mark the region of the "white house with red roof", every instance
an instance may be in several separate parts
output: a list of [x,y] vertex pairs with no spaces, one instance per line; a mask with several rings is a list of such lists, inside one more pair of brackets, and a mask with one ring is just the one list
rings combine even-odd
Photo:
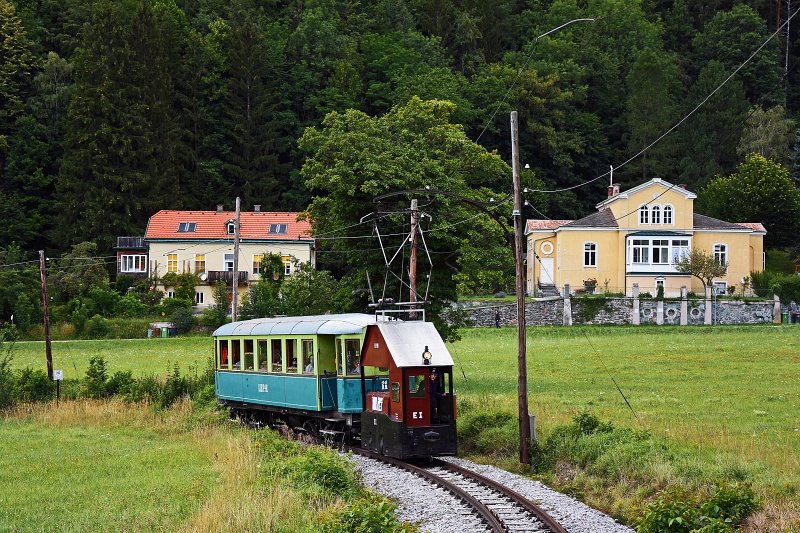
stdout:
[[[220,280],[231,286],[235,274],[240,294],[248,290],[248,284],[260,278],[262,257],[269,253],[281,255],[287,277],[291,275],[297,262],[306,262],[315,265],[315,242],[311,232],[311,224],[306,220],[299,220],[300,212],[262,212],[256,205],[253,211],[240,212],[239,248],[237,270],[234,274],[235,212],[225,211],[220,207],[215,211],[188,211],[166,210],[159,211],[150,218],[144,237],[148,250],[147,275],[159,279],[168,273],[196,273],[202,282],[195,288],[195,307],[204,308],[213,304],[213,285]],[[168,296],[175,294],[172,287],[158,286]]]

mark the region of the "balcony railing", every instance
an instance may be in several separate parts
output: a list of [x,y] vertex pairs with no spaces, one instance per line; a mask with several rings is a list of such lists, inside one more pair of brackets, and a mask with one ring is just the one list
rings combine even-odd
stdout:
[[147,247],[145,243],[144,237],[122,236],[118,236],[116,249],[146,249]]
[[[207,282],[210,284],[222,281],[226,284],[229,285],[233,283],[233,277],[235,273],[232,271],[207,271]],[[237,283],[242,284],[246,284],[248,281],[248,271],[238,271],[238,276]]]

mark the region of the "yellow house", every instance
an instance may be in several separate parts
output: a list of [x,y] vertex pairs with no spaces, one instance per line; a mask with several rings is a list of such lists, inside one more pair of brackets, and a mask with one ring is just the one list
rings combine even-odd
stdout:
[[[150,217],[144,239],[149,253],[132,264],[146,266],[144,274],[158,278],[168,273],[196,273],[200,282],[195,288],[194,303],[196,309],[202,309],[214,304],[213,283],[224,282],[232,293],[233,277],[237,278],[237,292],[240,298],[248,289],[248,284],[260,280],[262,256],[267,252],[281,255],[286,276],[292,275],[296,262],[305,262],[315,266],[315,244],[309,220],[299,219],[299,212],[262,212],[259,206],[254,206],[254,211],[240,213],[240,238],[238,258],[234,258],[235,213],[218,207],[217,211],[184,211],[162,210]],[[158,286],[169,297],[174,295],[174,287]]]
[[609,187],[607,198],[596,205],[597,212],[577,220],[529,220],[526,229],[528,258],[527,287],[528,294],[548,294],[568,283],[572,292],[587,290],[596,282],[595,292],[620,292],[630,297],[635,283],[641,291],[656,295],[659,286],[663,286],[665,297],[677,297],[684,286],[691,292],[703,294],[703,285],[696,277],[676,272],[675,262],[694,247],[712,253],[716,259],[728,265],[726,277],[714,280],[714,292],[723,293],[730,287],[742,288],[743,278],[764,268],[763,238],[767,230],[759,223],[732,223],[694,213],[693,201],[697,196],[683,187],[656,178],[622,193],[616,183]]

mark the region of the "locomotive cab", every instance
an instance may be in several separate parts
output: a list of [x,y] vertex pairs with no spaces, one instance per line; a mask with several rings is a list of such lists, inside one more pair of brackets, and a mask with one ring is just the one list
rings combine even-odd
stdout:
[[[453,361],[443,341],[432,324],[424,322],[388,322],[368,326],[361,353],[362,382],[364,402],[361,424],[361,439],[364,447],[382,454],[403,459],[410,458],[426,458],[438,455],[456,455],[456,400],[453,388]],[[388,373],[388,379],[381,382],[380,390],[369,391],[363,369],[373,367]]]

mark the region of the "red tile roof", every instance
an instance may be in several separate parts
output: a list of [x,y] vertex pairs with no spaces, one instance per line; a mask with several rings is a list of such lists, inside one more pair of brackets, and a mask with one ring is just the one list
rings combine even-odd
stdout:
[[538,220],[527,220],[527,231],[546,230],[550,230],[554,229],[574,221],[570,220]]
[[[232,239],[233,235],[227,233],[227,222],[235,219],[235,211],[185,211],[161,210],[150,218],[144,239]],[[240,238],[258,240],[313,240],[310,223],[306,220],[298,221],[297,217],[301,214],[294,212],[240,212]],[[286,233],[270,233],[270,224],[286,224]],[[195,223],[194,231],[178,232],[180,223]]]

